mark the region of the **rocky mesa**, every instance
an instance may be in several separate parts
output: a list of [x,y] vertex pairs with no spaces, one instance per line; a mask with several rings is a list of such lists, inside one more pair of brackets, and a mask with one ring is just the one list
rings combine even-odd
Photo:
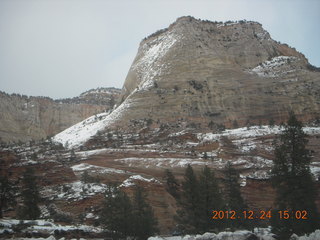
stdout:
[[112,109],[120,93],[120,89],[110,88],[99,88],[97,89],[93,89],[83,93],[79,96],[73,98],[56,100],[46,97],[33,97],[23,96],[16,94],[7,94],[0,91],[0,110],[1,114],[0,119],[0,132],[1,140],[6,142],[11,141],[21,141],[36,140],[50,136],[62,131],[67,128],[90,116],[104,111],[108,111]]
[[181,17],[167,28],[159,31],[146,38],[141,42],[136,56],[126,78],[121,95],[122,104],[113,114],[115,120],[109,125],[126,129],[134,120],[150,119],[159,125],[170,122],[178,123],[182,126],[193,123],[202,129],[212,126],[223,125],[231,128],[236,120],[239,126],[262,123],[267,124],[271,118],[279,123],[285,120],[288,111],[292,110],[306,121],[319,117],[320,89],[320,74],[319,69],[309,64],[305,56],[287,45],[279,43],[271,38],[269,33],[258,22],[244,21],[223,23],[198,20],[192,17]]

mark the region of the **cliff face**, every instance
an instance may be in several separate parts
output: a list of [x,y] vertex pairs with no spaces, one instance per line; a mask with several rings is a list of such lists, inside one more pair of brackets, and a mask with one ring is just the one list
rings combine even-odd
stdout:
[[94,114],[109,110],[113,108],[113,106],[119,95],[120,91],[119,89],[97,89],[95,90],[88,91],[75,98],[70,99],[54,100],[42,97],[28,97],[14,94],[10,95],[0,92],[0,110],[1,114],[0,121],[0,135],[2,141],[23,141],[41,139],[55,134]]
[[241,127],[251,123],[267,123],[272,118],[278,123],[285,120],[289,110],[294,110],[297,115],[303,116],[304,120],[314,119],[319,111],[320,95],[320,74],[317,69],[310,66],[305,56],[285,44],[281,44],[271,39],[269,33],[262,28],[261,24],[255,22],[219,23],[197,20],[191,17],[182,17],[166,29],[159,31],[145,39],[141,43],[136,57],[129,71],[123,87],[121,96],[122,104],[116,114],[122,116],[114,123],[124,127],[130,120],[151,119],[158,123],[168,122],[197,123],[204,129],[211,121],[215,124],[223,124],[227,127],[231,127],[235,119]]

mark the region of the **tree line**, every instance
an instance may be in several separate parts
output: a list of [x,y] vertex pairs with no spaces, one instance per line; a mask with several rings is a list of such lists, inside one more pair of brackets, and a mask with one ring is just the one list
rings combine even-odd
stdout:
[[[276,234],[281,239],[286,240],[290,238],[293,233],[300,235],[311,233],[320,227],[320,216],[316,204],[316,200],[318,196],[316,185],[316,181],[310,171],[311,151],[307,149],[307,136],[304,132],[302,122],[298,121],[294,113],[291,111],[287,123],[282,126],[283,130],[276,138],[274,142],[274,155],[273,166],[271,172],[271,182],[276,194],[274,205],[275,206],[270,215],[270,223],[272,227],[272,232]],[[183,182],[180,185],[170,170],[166,170],[166,182],[168,191],[176,200],[181,209],[178,213],[178,221],[181,225],[182,229],[185,233],[201,233],[209,231],[213,231],[217,232],[226,229],[234,230],[237,229],[251,229],[258,226],[256,220],[245,219],[243,218],[233,220],[229,218],[213,219],[213,210],[233,211],[238,213],[249,210],[241,194],[239,180],[239,173],[232,166],[229,161],[223,171],[224,175],[223,179],[219,182],[214,173],[209,167],[205,166],[197,176],[190,165],[186,169]],[[302,212],[306,213],[305,219],[298,215]]]
[[236,221],[225,218],[221,219],[213,219],[213,211],[234,211],[241,212],[246,210],[247,206],[241,194],[240,187],[240,179],[238,171],[228,162],[224,170],[223,170],[225,178],[220,183],[217,179],[213,170],[206,166],[202,169],[198,176],[190,165],[188,165],[184,174],[184,179],[180,185],[170,170],[165,170],[165,175],[167,190],[177,201],[179,208],[177,215],[179,229],[176,231],[183,233],[202,233],[211,231],[216,232],[226,228],[233,229],[244,228],[248,227],[247,222],[242,220]]

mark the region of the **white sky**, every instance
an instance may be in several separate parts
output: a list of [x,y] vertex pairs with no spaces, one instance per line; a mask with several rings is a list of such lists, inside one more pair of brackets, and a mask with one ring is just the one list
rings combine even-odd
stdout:
[[158,30],[166,27],[181,16],[190,15],[198,18],[216,21],[239,20],[243,19],[259,21],[271,35],[273,39],[286,43],[306,55],[311,64],[320,67],[320,0],[314,0],[177,0],[49,0],[0,0],[0,91],[56,98],[73,97],[89,89],[99,87],[122,87],[124,80],[137,51],[140,41],[145,37]]

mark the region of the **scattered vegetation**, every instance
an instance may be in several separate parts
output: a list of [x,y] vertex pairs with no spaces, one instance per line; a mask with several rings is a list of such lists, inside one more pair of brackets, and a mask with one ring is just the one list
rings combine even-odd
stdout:
[[114,231],[114,238],[122,238],[131,236],[139,240],[144,240],[153,234],[157,232],[157,227],[156,229],[157,222],[154,216],[153,211],[151,207],[146,200],[146,196],[142,188],[138,186],[136,188],[132,199],[129,198],[127,194],[114,185],[111,185],[107,190],[103,209],[101,213],[101,221],[104,226],[109,230]]
[[[310,171],[310,163],[311,157],[310,152],[306,147],[307,142],[306,135],[302,129],[302,123],[298,121],[294,113],[290,113],[289,119],[286,125],[284,125],[284,130],[275,143],[275,158],[272,170],[272,179],[273,185],[276,191],[276,208],[273,215],[272,224],[273,231],[278,234],[280,238],[285,240],[290,238],[293,233],[300,235],[311,232],[318,228],[320,223],[320,217],[315,202],[317,196],[317,192],[315,186],[315,182]],[[301,219],[296,217],[296,211],[306,211],[308,215],[307,219]],[[279,211],[287,212],[281,219],[278,215]]]

